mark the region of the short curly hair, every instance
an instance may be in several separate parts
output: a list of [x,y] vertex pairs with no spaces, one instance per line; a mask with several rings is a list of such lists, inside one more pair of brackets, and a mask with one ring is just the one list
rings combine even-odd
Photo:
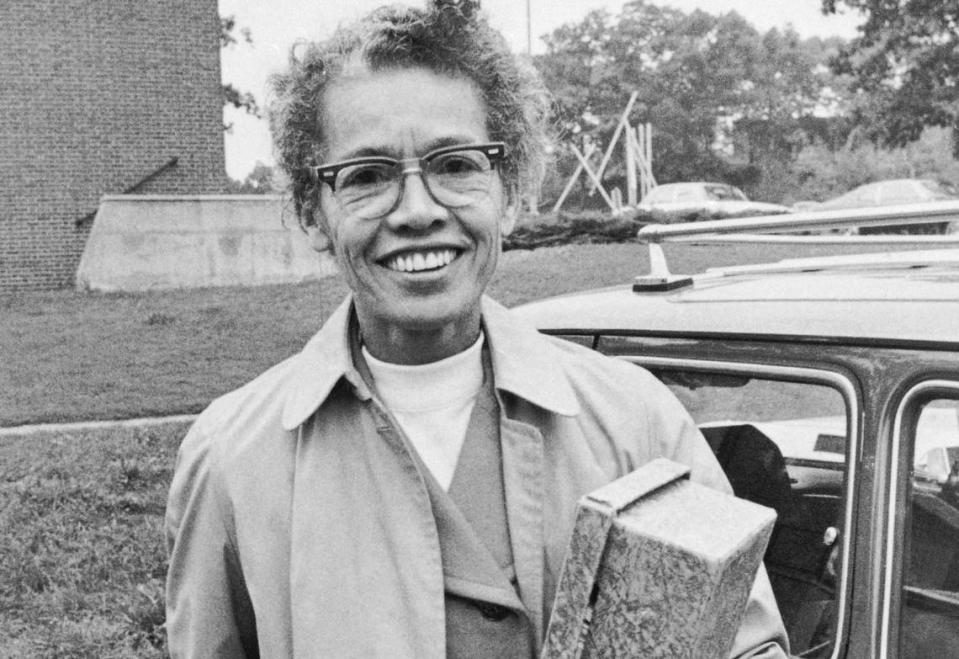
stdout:
[[479,13],[477,0],[431,0],[426,10],[396,5],[381,7],[353,24],[341,26],[328,41],[296,45],[291,51],[289,70],[270,78],[272,93],[268,115],[279,167],[288,178],[298,220],[303,227],[314,224],[318,193],[308,168],[325,145],[322,111],[322,93],[353,64],[360,63],[372,71],[420,67],[442,74],[471,80],[477,87],[486,106],[487,131],[491,139],[508,144],[508,155],[499,169],[509,193],[521,196],[537,192],[545,172],[550,140],[547,128],[550,105],[549,96],[538,74],[528,62],[513,54],[501,34]]

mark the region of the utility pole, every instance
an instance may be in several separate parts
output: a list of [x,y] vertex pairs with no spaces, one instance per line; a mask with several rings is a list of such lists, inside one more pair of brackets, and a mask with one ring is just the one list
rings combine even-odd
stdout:
[[527,28],[527,55],[531,56],[532,41],[531,18],[531,0],[526,0]]

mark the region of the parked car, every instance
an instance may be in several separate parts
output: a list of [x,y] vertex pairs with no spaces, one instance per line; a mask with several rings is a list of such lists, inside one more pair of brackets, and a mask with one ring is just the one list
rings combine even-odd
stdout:
[[941,485],[946,484],[949,478],[955,471],[959,471],[959,443],[956,443],[959,433],[949,438],[951,443],[936,446],[927,450],[917,457],[915,461],[915,476],[917,480],[924,480],[937,483]]
[[[861,185],[844,194],[821,203],[811,202],[802,202],[793,206],[793,210],[811,210],[820,211],[910,204],[951,200],[959,200],[959,188],[949,183],[932,179],[889,179]],[[924,227],[929,231],[942,234],[946,228],[945,222],[927,225],[913,225],[913,231],[922,231],[916,227]],[[886,231],[903,231],[905,227],[886,227]],[[862,233],[871,233],[867,230]]]
[[[774,508],[779,515],[764,560],[796,656],[821,658],[899,657],[905,659],[959,656],[959,461],[955,460],[959,437],[959,249],[797,259],[772,264],[722,268],[689,277],[669,274],[658,243],[670,238],[757,227],[755,218],[642,229],[656,272],[618,287],[563,296],[518,307],[518,311],[544,332],[647,368],[672,389],[692,414],[723,467],[737,495]],[[797,216],[769,218],[764,230],[808,232],[817,218]],[[948,464],[931,476],[930,455],[942,447]],[[902,222],[928,221],[929,216],[914,212]],[[959,201],[941,207],[959,215]]]
[[666,183],[655,187],[637,205],[638,212],[651,214],[659,220],[667,222],[684,221],[697,221],[713,219],[778,214],[792,212],[789,208],[781,205],[752,201],[739,189],[733,186],[721,183],[702,182]]
[[952,184],[932,179],[889,179],[861,185],[844,194],[815,206],[815,210],[829,210],[915,203],[959,199],[959,190]]

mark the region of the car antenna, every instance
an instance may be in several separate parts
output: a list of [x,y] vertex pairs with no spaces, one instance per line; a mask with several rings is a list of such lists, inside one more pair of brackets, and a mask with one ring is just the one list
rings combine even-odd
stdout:
[[648,229],[662,225],[651,225],[641,229],[638,235],[640,242],[647,244],[649,252],[650,271],[649,275],[639,276],[634,279],[633,286],[633,292],[648,292],[667,291],[692,285],[693,281],[692,277],[688,275],[675,275],[670,273],[667,261],[661,243],[662,238],[658,233],[652,232],[643,233]]

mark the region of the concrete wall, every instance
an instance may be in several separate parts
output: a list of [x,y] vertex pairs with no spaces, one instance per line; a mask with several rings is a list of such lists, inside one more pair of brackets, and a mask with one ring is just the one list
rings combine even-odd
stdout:
[[140,291],[152,289],[287,283],[316,279],[336,272],[331,256],[316,254],[290,210],[284,211],[285,198],[272,195],[235,195],[182,197],[121,195],[103,197],[77,271],[77,288],[101,291]]
[[38,290],[70,286],[91,225],[87,217],[96,211],[101,196],[132,192],[138,194],[218,194],[226,189],[223,136],[223,104],[220,69],[220,29],[217,0],[3,0],[0,4],[0,244],[0,291]]

